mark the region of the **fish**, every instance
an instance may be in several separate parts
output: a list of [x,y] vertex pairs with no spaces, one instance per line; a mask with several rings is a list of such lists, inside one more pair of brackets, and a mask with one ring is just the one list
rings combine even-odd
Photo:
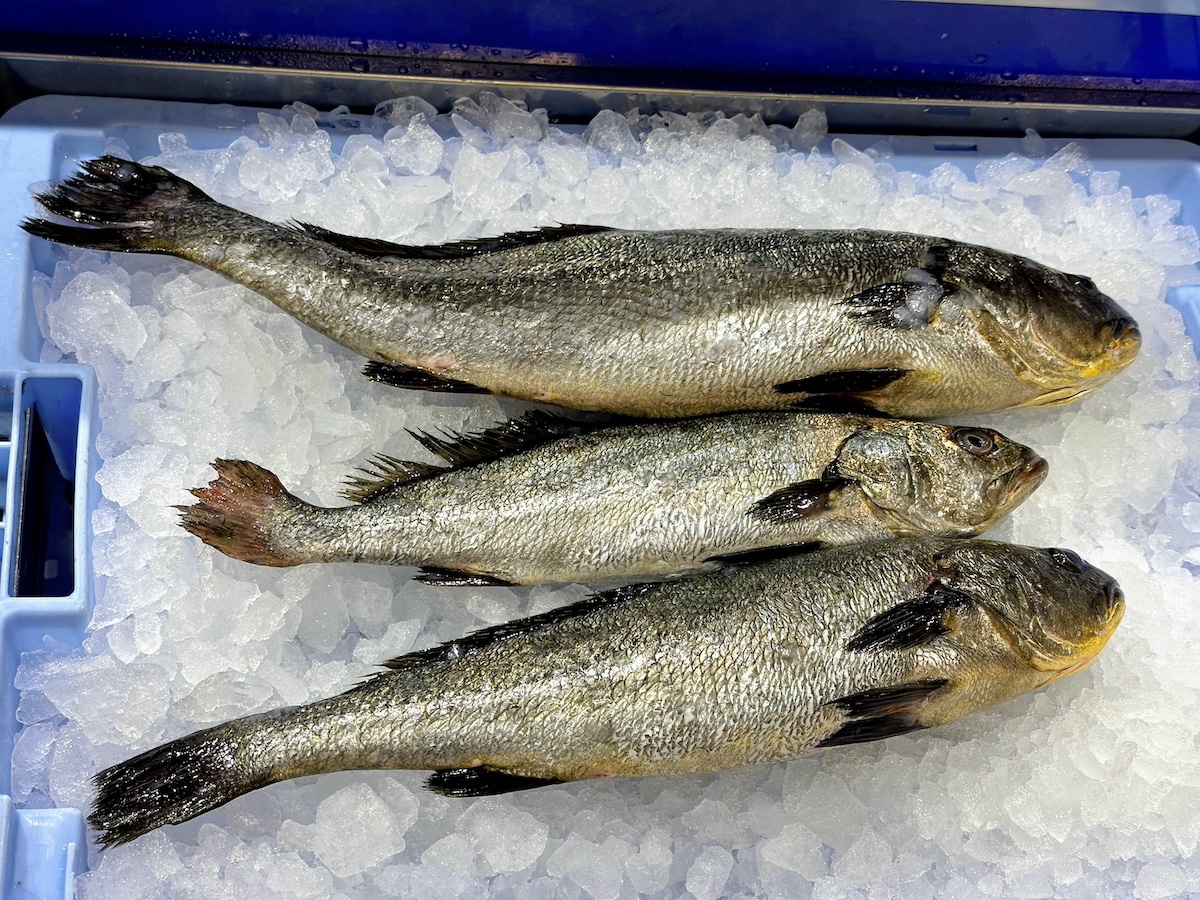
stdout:
[[356,505],[332,508],[314,506],[289,493],[273,473],[247,460],[216,460],[217,480],[192,492],[199,502],[179,508],[183,528],[230,557],[261,565],[286,566],[318,562],[359,562],[420,567],[419,581],[448,585],[509,585],[675,576],[819,546],[922,533],[968,536],[981,533],[1025,500],[1045,479],[1049,466],[1033,450],[989,429],[847,415],[776,410],[592,428],[539,410],[473,435],[410,434],[447,464],[442,466],[379,456],[344,492]]
[[313,774],[362,769],[432,769],[426,787],[450,797],[478,797],[587,779],[696,773],[785,760],[820,749],[875,740],[938,726],[1049,684],[1088,666],[1109,639],[1123,615],[1125,599],[1116,581],[1069,550],[1020,547],[983,540],[919,537],[827,549],[673,581],[624,586],[539,615],[487,628],[443,645],[400,656],[355,687],[330,699],[238,718],[167,743],[98,773],[90,822],[103,846],[122,844],[163,825],[184,822],[264,785]]
[[562,407],[647,418],[674,418],[741,410],[796,407],[924,419],[1072,403],[1112,378],[1135,359],[1142,341],[1136,321],[1086,277],[1061,272],[1023,257],[940,237],[867,230],[717,229],[641,231],[575,223],[427,247],[338,234],[310,223],[273,224],[223,205],[166,169],[107,156],[84,162],[80,173],[36,197],[45,210],[79,224],[32,217],[21,224],[29,234],[59,243],[101,250],[164,253],[205,267],[255,290],[306,325],[369,360],[365,372],[375,380],[419,390],[496,394]]

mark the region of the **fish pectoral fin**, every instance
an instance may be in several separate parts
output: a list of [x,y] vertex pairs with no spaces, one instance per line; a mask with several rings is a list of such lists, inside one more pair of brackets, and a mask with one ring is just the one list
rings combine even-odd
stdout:
[[928,281],[883,283],[840,301],[850,318],[881,327],[896,329],[911,329],[927,326],[947,290],[930,275]]
[[419,574],[415,576],[413,580],[426,584],[442,586],[497,586],[512,587],[514,583],[493,576],[449,568],[432,566],[427,566],[419,568]]
[[517,775],[481,766],[436,771],[425,781],[426,788],[443,796],[464,798],[496,795],[564,783],[561,779],[532,777]]
[[865,395],[886,387],[908,374],[912,370],[901,368],[872,368],[825,373],[778,384],[773,388],[776,393],[801,395],[788,406],[813,411],[883,416]]
[[919,596],[900,603],[868,620],[845,646],[847,650],[856,651],[908,649],[924,645],[952,630],[945,620],[952,610],[973,603],[971,598],[940,583],[936,582]]
[[851,479],[835,476],[825,476],[790,484],[757,501],[748,512],[753,517],[776,523],[796,522],[819,514],[828,510],[836,492],[854,483]]
[[530,245],[546,243],[571,237],[613,230],[609,227],[596,225],[569,225],[547,226],[530,231],[514,232],[496,236],[430,245],[402,245],[383,240],[341,234],[307,223],[293,222],[292,226],[314,238],[342,250],[382,259],[458,259]]
[[929,678],[886,687],[869,689],[842,697],[824,704],[845,714],[846,720],[837,730],[818,744],[819,748],[872,741],[925,728],[918,720],[919,706],[933,693],[948,684],[948,678]]
[[562,437],[577,435],[595,429],[599,425],[577,422],[561,415],[535,410],[520,417],[475,433],[458,433],[446,432],[441,435],[409,430],[410,434],[427,449],[443,459],[453,468],[460,468],[496,459],[534,448]]
[[793,556],[799,554],[817,551],[824,545],[818,541],[784,544],[713,556],[705,559],[705,563],[715,563],[725,566],[745,565]]
[[364,376],[376,382],[406,389],[440,392],[490,394],[490,390],[467,382],[433,374],[422,369],[397,363],[385,363],[373,361],[365,365],[363,371]]

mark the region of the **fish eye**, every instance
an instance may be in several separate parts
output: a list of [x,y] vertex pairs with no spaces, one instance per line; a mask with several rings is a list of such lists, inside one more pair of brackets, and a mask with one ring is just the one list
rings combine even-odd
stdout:
[[996,450],[996,442],[994,436],[990,433],[981,429],[965,428],[957,428],[951,434],[952,440],[963,449],[976,456],[985,456]]
[[1087,291],[1096,292],[1097,290],[1095,283],[1090,279],[1084,276],[1068,275],[1068,279],[1075,287],[1083,289]]
[[1087,565],[1081,557],[1073,551],[1057,548],[1052,548],[1047,551],[1053,563],[1060,568],[1079,574],[1085,572]]

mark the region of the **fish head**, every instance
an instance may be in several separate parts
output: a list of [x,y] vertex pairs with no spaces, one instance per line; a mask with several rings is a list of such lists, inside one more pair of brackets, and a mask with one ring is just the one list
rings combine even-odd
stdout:
[[943,278],[958,289],[944,300],[964,322],[972,322],[979,335],[1019,378],[1030,385],[1036,393],[1024,406],[1056,406],[1074,402],[1130,365],[1140,351],[1141,335],[1136,321],[1087,277],[1062,272],[1025,258],[965,245],[955,248]]
[[1045,480],[1049,464],[1029,448],[991,429],[891,421],[861,430],[844,443],[838,461],[838,474],[854,478],[863,494],[897,534],[935,533],[968,536],[985,531],[1027,498]]
[[1093,661],[1121,621],[1125,606],[1124,596],[1115,579],[1068,549],[1007,546],[991,542],[965,542],[939,555],[937,565],[949,573],[945,583],[978,602],[975,640],[982,646],[989,646],[1005,667],[1023,670],[1041,685],[1081,670]]

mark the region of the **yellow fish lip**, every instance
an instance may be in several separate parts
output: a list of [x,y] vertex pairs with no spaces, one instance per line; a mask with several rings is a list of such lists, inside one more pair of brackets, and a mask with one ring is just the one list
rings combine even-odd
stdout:
[[1123,617],[1126,602],[1121,598],[1115,603],[1103,625],[1095,637],[1080,646],[1079,651],[1071,657],[1075,660],[1064,666],[1055,666],[1048,658],[1035,655],[1030,661],[1034,668],[1050,672],[1049,676],[1043,685],[1049,684],[1087,668],[1097,657],[1112,636]]

